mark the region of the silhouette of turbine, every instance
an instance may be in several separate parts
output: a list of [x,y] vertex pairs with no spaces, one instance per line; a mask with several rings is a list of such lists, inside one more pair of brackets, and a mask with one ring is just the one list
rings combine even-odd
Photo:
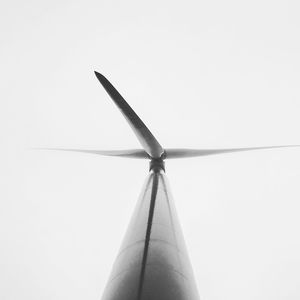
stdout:
[[150,172],[147,178],[120,250],[113,267],[110,278],[103,295],[103,300],[198,300],[199,298],[191,265],[188,256],[175,208],[165,174],[165,168],[164,161],[167,159],[184,158],[256,150],[289,147],[299,147],[299,145],[220,149],[173,149],[163,148],[143,122],[109,81],[101,73],[95,72],[98,79],[124,116],[136,135],[143,149],[117,150],[91,150],[75,149],[41,148],[48,150],[57,150],[87,153],[101,155],[145,159],[150,159]]

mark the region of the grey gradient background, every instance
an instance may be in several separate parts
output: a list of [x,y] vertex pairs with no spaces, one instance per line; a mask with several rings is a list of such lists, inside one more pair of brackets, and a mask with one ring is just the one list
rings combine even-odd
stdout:
[[[191,147],[196,148],[257,146],[287,144],[300,144],[300,85],[300,34],[299,1],[73,1],[2,1],[0,9],[0,74],[1,78],[0,115],[0,300],[100,299],[105,284],[148,169],[147,162],[72,153],[27,151],[28,147],[70,147],[100,149],[137,148],[139,144],[126,123],[94,76],[94,69],[104,74],[112,81],[165,147]],[[166,162],[167,172],[184,232],[202,300],[300,300],[300,184],[300,149],[281,149]]]

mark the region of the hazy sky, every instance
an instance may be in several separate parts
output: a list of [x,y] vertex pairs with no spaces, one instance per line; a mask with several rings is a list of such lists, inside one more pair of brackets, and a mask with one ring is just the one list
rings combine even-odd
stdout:
[[[94,76],[93,69],[101,72],[111,80],[165,147],[190,147],[197,148],[258,146],[288,144],[300,144],[300,84],[300,1],[100,1],[29,1],[2,1],[0,8],[0,63],[1,67],[0,132],[0,300],[47,300],[99,300],[105,285],[148,169],[148,162],[70,153],[28,151],[28,147],[70,147],[100,149],[138,148],[139,144],[123,118]],[[300,300],[300,149],[282,149],[166,162],[166,167],[202,300]]]

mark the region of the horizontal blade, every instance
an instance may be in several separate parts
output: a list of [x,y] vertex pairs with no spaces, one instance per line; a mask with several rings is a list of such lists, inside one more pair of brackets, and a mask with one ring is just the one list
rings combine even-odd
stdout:
[[144,150],[137,149],[123,150],[91,150],[77,149],[57,148],[33,148],[33,150],[53,150],[58,151],[75,152],[93,154],[107,156],[127,157],[128,158],[146,159],[150,157],[147,154]]
[[283,148],[300,147],[300,145],[284,145],[282,146],[273,146],[261,147],[239,148],[217,149],[183,149],[185,148],[177,149],[166,149],[165,151],[166,155],[166,159],[185,158],[203,156],[213,155],[220,154],[238,152],[257,150]]
[[114,102],[121,111],[124,116],[133,130],[138,139],[142,146],[149,155],[150,157],[155,158],[160,158],[164,152],[164,150],[157,140],[143,122],[134,111],[120,94],[114,87],[101,73],[95,72],[97,78],[110,96]]

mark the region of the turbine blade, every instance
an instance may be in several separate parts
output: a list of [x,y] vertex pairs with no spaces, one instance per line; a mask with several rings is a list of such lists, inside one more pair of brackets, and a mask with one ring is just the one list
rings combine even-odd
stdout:
[[273,146],[261,147],[239,148],[217,149],[183,149],[185,148],[177,149],[166,149],[165,151],[166,155],[166,159],[185,158],[203,156],[213,155],[220,154],[238,152],[257,150],[283,148],[300,147],[300,145],[282,145],[280,146]]
[[112,156],[123,157],[132,158],[145,159],[150,158],[144,150],[137,149],[121,150],[91,150],[77,149],[57,148],[33,148],[33,150],[51,150],[58,151],[75,152],[93,154],[107,156]]
[[155,158],[160,158],[164,152],[164,150],[157,140],[143,122],[134,111],[120,94],[108,80],[101,74],[95,71],[95,75],[114,102],[121,111],[124,116],[133,130],[138,139],[142,146],[149,155],[150,157]]

